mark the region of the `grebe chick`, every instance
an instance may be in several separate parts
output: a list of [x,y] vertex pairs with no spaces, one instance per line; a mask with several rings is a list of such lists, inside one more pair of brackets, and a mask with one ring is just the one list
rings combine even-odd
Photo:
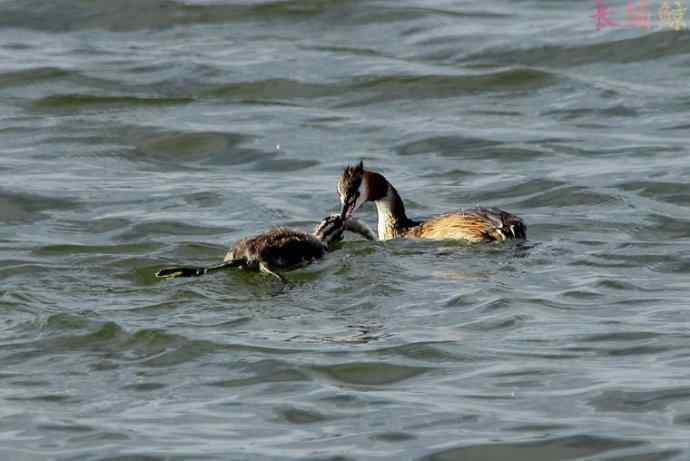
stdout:
[[337,187],[342,206],[341,217],[347,220],[365,202],[372,201],[376,204],[378,219],[378,236],[381,241],[397,238],[415,238],[439,240],[456,239],[474,242],[493,241],[511,239],[526,239],[526,226],[521,218],[497,208],[475,208],[447,213],[421,222],[411,220],[407,217],[402,199],[395,188],[380,173],[364,170],[362,161],[354,167],[348,166],[340,177]]
[[159,270],[155,275],[159,278],[170,278],[200,276],[210,272],[235,267],[248,270],[263,272],[272,275],[285,282],[285,278],[276,270],[294,268],[310,263],[323,257],[329,250],[332,244],[342,239],[344,230],[350,231],[361,235],[370,240],[376,240],[376,236],[368,226],[355,218],[351,218],[344,220],[338,215],[332,215],[325,218],[317,225],[313,234],[311,234],[282,227],[272,229],[258,235],[240,240],[226,253],[223,263],[208,267],[176,267]]

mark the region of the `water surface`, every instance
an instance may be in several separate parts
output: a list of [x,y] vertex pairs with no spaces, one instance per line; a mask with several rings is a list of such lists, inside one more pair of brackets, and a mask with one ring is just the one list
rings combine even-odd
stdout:
[[[688,32],[659,27],[595,30],[593,2],[503,1],[346,0],[228,1],[1,1],[0,7],[0,456],[13,460],[345,460],[378,459],[453,460],[686,460],[690,455],[690,347],[689,342],[690,196],[688,152],[690,51]],[[344,164],[360,161],[386,175],[401,193],[411,216],[419,217],[475,205],[499,206],[525,218],[529,242],[471,246],[450,242],[366,242],[352,237],[324,261],[288,275],[295,285],[285,290],[264,275],[227,272],[192,280],[156,281],[157,268],[180,262],[208,265],[219,261],[232,241],[279,224],[307,230],[338,207],[335,184]],[[626,2],[608,2],[622,24]],[[376,210],[369,204],[360,215],[374,226]]]

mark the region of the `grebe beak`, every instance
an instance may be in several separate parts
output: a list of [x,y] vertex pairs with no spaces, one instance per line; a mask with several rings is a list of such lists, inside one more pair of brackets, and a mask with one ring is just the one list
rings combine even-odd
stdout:
[[350,218],[356,209],[357,207],[358,195],[360,194],[356,194],[346,198],[343,202],[340,215],[340,218],[344,221]]

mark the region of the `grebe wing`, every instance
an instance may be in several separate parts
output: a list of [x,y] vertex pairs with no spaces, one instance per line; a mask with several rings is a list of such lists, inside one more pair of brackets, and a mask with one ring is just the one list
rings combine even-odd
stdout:
[[497,208],[474,208],[445,214],[430,219],[424,222],[417,228],[413,230],[414,236],[421,238],[442,240],[447,239],[460,239],[472,242],[526,238],[526,227],[520,218]]
[[493,238],[497,240],[514,239],[527,239],[526,235],[527,227],[521,218],[498,208],[493,207],[491,208],[476,208],[469,211],[483,217],[493,225],[495,233],[499,236],[503,236],[503,238]]

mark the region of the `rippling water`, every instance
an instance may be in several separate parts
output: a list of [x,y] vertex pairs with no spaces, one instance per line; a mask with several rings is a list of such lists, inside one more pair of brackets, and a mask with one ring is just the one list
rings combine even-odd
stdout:
[[[283,1],[11,0],[0,2],[0,413],[0,457],[11,460],[156,460],[209,459],[308,460],[393,459],[448,460],[687,460],[690,456],[690,309],[690,195],[688,154],[690,49],[687,30],[620,28],[595,31],[593,2],[287,0]],[[386,175],[402,194],[412,217],[477,205],[498,206],[522,216],[530,229],[527,243],[470,246],[451,242],[368,242],[352,238],[323,262],[288,275],[295,285],[285,290],[263,275],[227,272],[192,280],[156,281],[154,270],[178,262],[212,265],[233,241],[279,224],[307,229],[339,207],[334,184],[344,165],[359,160]],[[361,216],[374,226],[375,208],[367,205]],[[621,14],[626,2],[607,2]]]

